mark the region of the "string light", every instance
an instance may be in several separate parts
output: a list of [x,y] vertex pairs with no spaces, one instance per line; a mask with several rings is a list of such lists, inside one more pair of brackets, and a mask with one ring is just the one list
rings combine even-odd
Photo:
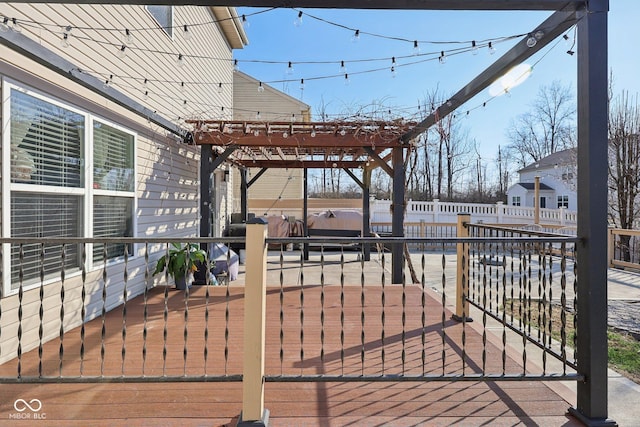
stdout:
[[113,82],[113,77],[115,77],[111,74],[105,81],[104,85],[103,85],[105,89],[110,87]]
[[420,50],[419,45],[417,40],[414,40],[413,45],[413,55],[418,55],[420,54]]
[[126,45],[123,44],[118,51],[118,55],[120,58],[124,58],[125,57],[127,53],[126,50],[127,49]]
[[474,39],[472,42],[472,46],[471,50],[473,55],[477,55],[478,53],[478,48]]
[[262,82],[259,82],[258,88],[257,89],[259,93],[263,93],[264,92],[264,88]]
[[13,30],[16,32],[20,33],[22,30],[21,26],[19,24],[17,19],[16,18],[12,18],[11,20],[13,25]]
[[233,71],[235,72],[239,71],[240,67],[239,66],[238,59],[234,59]]
[[7,17],[5,16],[0,24],[0,30],[1,32],[5,32],[8,31],[9,27],[8,22],[9,24],[9,17]]
[[242,20],[242,26],[246,29],[248,29],[250,26],[250,24],[245,14],[243,14],[241,18]]
[[183,67],[185,64],[185,60],[183,54],[180,53],[179,55],[178,53],[177,64],[179,67]]
[[62,40],[61,38],[60,44],[62,48],[67,48],[70,46],[69,37],[69,33],[65,32],[63,34]]
[[446,62],[446,56],[444,51],[441,51],[440,55],[438,59],[440,64],[445,64]]
[[294,69],[291,61],[289,61],[288,64],[287,70],[286,72],[288,75],[292,75],[294,73]]
[[125,35],[122,43],[129,44],[133,43],[133,36],[130,30],[129,29],[125,29]]
[[360,30],[358,29],[356,29],[353,36],[352,35],[351,41],[354,42],[354,43],[359,41],[360,37]]
[[303,12],[301,11],[299,11],[297,17],[294,21],[294,26],[299,27],[301,26],[303,22],[302,18],[303,16]]
[[345,62],[343,59],[340,63],[340,72],[343,74],[345,74],[347,70],[346,69]]
[[256,114],[256,118],[257,120],[261,120],[261,115],[260,111],[257,111]]
[[184,81],[180,83],[180,91],[183,92],[184,92],[185,88],[185,83]]
[[392,65],[391,70],[391,74],[392,78],[395,78],[397,75],[394,65],[393,67]]
[[304,79],[301,79],[300,82],[300,90],[304,90],[305,88],[305,86]]
[[349,85],[350,81],[349,76],[350,75],[346,74],[345,73],[344,78],[345,85]]
[[183,27],[183,37],[185,41],[189,41],[192,37],[192,33],[190,32],[187,24],[186,23]]
[[218,93],[222,93],[223,91],[223,85],[221,81],[218,85],[218,90],[217,88]]
[[496,50],[493,45],[491,41],[489,41],[488,44],[488,50],[490,55],[491,55],[495,54]]

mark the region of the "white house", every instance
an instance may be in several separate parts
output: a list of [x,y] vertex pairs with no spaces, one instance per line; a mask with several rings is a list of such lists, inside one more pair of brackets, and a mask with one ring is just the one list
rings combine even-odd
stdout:
[[[224,7],[1,3],[0,7],[1,157],[1,237],[61,238],[158,237],[172,239],[199,235],[200,209],[200,147],[184,143],[185,119],[211,113],[214,105],[233,110],[233,49],[242,48],[248,41],[234,8]],[[139,294],[148,286],[144,245],[47,245],[45,250],[38,244],[13,245],[4,243],[2,261],[0,363],[15,356],[19,345],[24,352],[72,327]],[[150,264],[160,255],[161,246],[151,247]],[[61,320],[60,297],[63,285],[66,310]],[[22,333],[20,344],[16,339],[18,326]]]
[[566,149],[552,154],[519,170],[519,182],[511,186],[507,192],[508,204],[514,206],[535,207],[535,187],[536,177],[538,177],[539,185],[540,208],[565,208],[573,211],[577,210],[576,165],[576,149]]

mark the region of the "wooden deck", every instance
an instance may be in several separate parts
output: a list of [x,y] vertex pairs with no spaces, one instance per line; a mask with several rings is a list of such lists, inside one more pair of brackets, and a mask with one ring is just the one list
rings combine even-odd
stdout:
[[[462,326],[449,320],[450,312],[442,309],[441,296],[427,289],[424,308],[420,286],[324,286],[268,288],[266,370],[271,380],[279,375],[379,375],[384,368],[384,374],[433,375],[483,372],[483,336],[467,324],[462,345]],[[127,302],[124,322],[122,308],[108,313],[103,324],[101,317],[85,325],[84,355],[81,359],[81,332],[79,328],[64,334],[63,363],[60,368],[60,339],[44,344],[41,357],[37,349],[23,355],[19,363],[22,376],[38,375],[40,368],[43,376],[82,376],[231,376],[241,374],[242,352],[243,287],[193,287],[187,302],[183,292],[158,288],[149,291],[145,321],[143,297]],[[506,382],[266,382],[265,405],[270,411],[272,426],[322,426],[505,425],[581,425],[565,414],[570,404],[553,390],[562,385],[530,381]],[[233,425],[241,410],[242,390],[240,382],[117,382],[108,383],[58,384],[6,384],[0,387],[0,423],[22,416],[26,425],[105,426],[210,426]],[[522,373],[521,356],[488,339],[484,355],[486,372]],[[18,412],[13,404],[19,399],[42,401],[42,410]],[[16,376],[19,362],[15,359],[0,366],[1,376]],[[384,342],[382,335],[382,303],[384,302]],[[127,326],[123,347],[122,324]],[[461,356],[463,350],[467,357],[463,366]],[[105,355],[101,358],[103,334]]]

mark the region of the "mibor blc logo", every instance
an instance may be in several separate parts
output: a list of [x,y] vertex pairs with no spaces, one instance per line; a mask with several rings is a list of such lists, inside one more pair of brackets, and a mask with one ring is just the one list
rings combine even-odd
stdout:
[[15,401],[13,406],[16,412],[9,414],[9,419],[27,420],[28,419],[38,420],[42,420],[46,419],[46,413],[42,412],[43,406],[42,402],[38,399],[33,399],[27,400],[20,398]]

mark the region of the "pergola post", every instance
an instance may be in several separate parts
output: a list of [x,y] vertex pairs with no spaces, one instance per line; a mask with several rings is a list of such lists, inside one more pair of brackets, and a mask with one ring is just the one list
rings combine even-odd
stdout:
[[[370,197],[371,175],[371,170],[366,166],[363,170],[362,193],[362,201],[363,223],[362,225],[363,237],[371,237],[370,222]],[[365,243],[363,246],[363,253],[364,261],[370,261],[371,244]]]
[[213,147],[210,145],[203,145],[201,148],[200,171],[200,237],[210,237],[212,228],[212,174],[213,170],[212,165],[212,151]]
[[[303,235],[308,238],[308,223],[307,219],[308,215],[308,170],[306,167],[303,171],[303,219],[302,217],[303,225]],[[303,260],[309,260],[309,244],[304,242],[303,247]]]
[[241,184],[240,182],[241,204],[241,214],[243,222],[247,223],[246,222],[248,218],[248,186],[247,177],[248,173],[246,168],[240,168],[239,173],[240,171]]
[[[392,152],[393,174],[392,214],[392,237],[404,237],[404,230],[403,226],[404,220],[404,204],[405,192],[403,147],[394,147]],[[403,282],[404,256],[403,247],[403,243],[395,241],[392,245],[392,283],[399,284]]]
[[577,251],[578,298],[577,303],[577,359],[578,371],[586,380],[577,383],[577,405],[569,411],[587,426],[617,425],[614,421],[608,419],[608,401],[607,300],[607,208],[608,142],[607,26],[608,0],[590,0],[587,9],[580,11],[577,25],[578,43],[577,55],[578,67],[577,93],[578,109],[578,210],[577,231],[579,240]]

